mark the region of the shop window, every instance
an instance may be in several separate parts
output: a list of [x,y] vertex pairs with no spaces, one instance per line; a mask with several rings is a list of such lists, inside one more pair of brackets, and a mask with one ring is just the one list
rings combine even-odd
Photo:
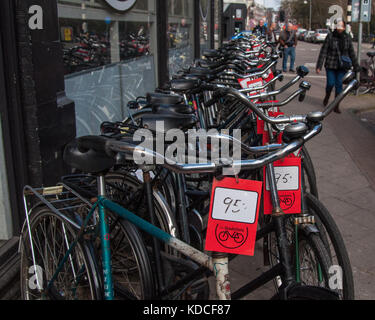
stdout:
[[154,56],[155,45],[151,36],[153,28],[156,28],[155,17],[155,0],[137,0],[134,5],[126,12],[118,12],[103,0],[58,0],[58,7],[59,21],[61,41],[64,47],[64,62],[66,95],[75,102],[76,108],[77,130],[77,136],[99,133],[100,124],[105,121],[121,121],[129,115],[127,102],[154,90],[156,86]]
[[194,61],[193,46],[193,1],[189,0],[168,0],[168,25],[167,34],[169,50],[169,75],[171,77],[183,68],[188,66]]
[[199,7],[200,17],[200,44],[201,52],[206,49],[210,49],[209,35],[210,37],[210,26],[211,28],[210,19],[210,8],[211,6],[210,1],[212,0],[200,0],[199,3],[200,3]]

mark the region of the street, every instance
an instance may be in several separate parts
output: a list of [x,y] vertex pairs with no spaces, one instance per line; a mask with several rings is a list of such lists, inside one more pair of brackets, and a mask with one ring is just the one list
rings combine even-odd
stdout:
[[[320,199],[334,218],[343,236],[351,261],[355,285],[355,294],[357,300],[375,299],[375,233],[375,122],[362,120],[367,118],[374,119],[375,111],[375,95],[362,97],[348,96],[341,105],[342,115],[333,113],[324,122],[323,132],[316,138],[309,142],[307,146],[312,158],[317,174]],[[305,65],[311,70],[309,76],[304,79],[311,83],[312,87],[306,98],[305,102],[301,103],[297,100],[287,105],[283,111],[287,114],[305,114],[311,111],[323,110],[322,102],[325,92],[325,71],[318,75],[314,72],[321,45],[299,42],[297,50],[296,66]],[[255,257],[237,257],[230,265],[232,286],[233,292],[268,268],[262,268],[263,262],[262,242],[258,242]],[[244,299],[270,299],[275,292],[273,282],[249,295]],[[282,95],[281,100],[297,89],[295,86]],[[294,75],[288,72],[283,83],[291,80]],[[364,54],[369,50],[369,45],[365,44]],[[281,69],[281,61],[277,68]],[[280,88],[281,84],[276,85]]]

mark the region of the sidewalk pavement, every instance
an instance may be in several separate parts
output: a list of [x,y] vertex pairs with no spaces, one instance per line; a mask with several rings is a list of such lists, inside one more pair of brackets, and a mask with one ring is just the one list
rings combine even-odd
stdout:
[[[334,218],[343,236],[351,261],[354,277],[356,300],[375,299],[375,157],[375,133],[364,126],[360,119],[353,115],[351,110],[356,107],[375,104],[375,97],[359,98],[353,96],[348,98],[342,103],[343,115],[332,114],[324,122],[324,128],[322,133],[311,141],[307,146],[316,169],[320,199]],[[259,242],[256,248],[255,257],[239,257],[230,263],[230,273],[231,283],[234,291],[267,269],[263,268],[261,243]],[[312,83],[312,88],[304,103],[294,102],[285,107],[286,114],[304,114],[312,111],[323,110],[322,102],[324,91],[321,79],[313,78],[308,80]],[[269,284],[258,291],[244,298],[246,299],[269,299],[274,294],[273,283]],[[211,291],[213,298],[215,290],[214,283],[211,278]],[[293,92],[290,90],[284,97]]]

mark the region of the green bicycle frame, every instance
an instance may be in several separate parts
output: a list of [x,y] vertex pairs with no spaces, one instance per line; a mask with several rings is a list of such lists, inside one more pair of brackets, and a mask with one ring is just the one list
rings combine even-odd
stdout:
[[[94,211],[98,208],[99,216],[99,225],[102,250],[102,258],[104,281],[104,296],[105,300],[113,300],[114,296],[111,261],[110,240],[110,236],[105,214],[105,209],[107,209],[124,219],[132,223],[140,229],[160,240],[189,258],[212,271],[216,270],[215,274],[217,274],[217,268],[212,258],[204,253],[190,246],[153,225],[117,204],[109,200],[102,196],[98,196],[98,201],[94,206],[86,219],[82,228],[86,228],[88,222]],[[79,243],[77,238],[72,244],[66,253],[55,273],[48,284],[48,288],[51,288],[58,275],[62,269],[62,267],[69,257],[75,247]]]

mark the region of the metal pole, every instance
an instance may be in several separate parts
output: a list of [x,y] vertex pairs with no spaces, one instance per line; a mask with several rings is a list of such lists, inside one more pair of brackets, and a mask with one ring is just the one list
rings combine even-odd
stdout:
[[[359,25],[358,42],[357,59],[359,66],[361,61],[362,41],[363,32],[362,13],[362,0],[360,1],[359,18]],[[360,73],[357,73],[357,80],[360,81]],[[356,93],[356,95],[359,95],[359,88]]]
[[224,5],[223,0],[218,0],[218,15],[219,31],[218,29],[219,37],[218,41],[219,43],[219,48],[221,48],[223,44],[223,14],[224,12],[223,7]]
[[312,0],[310,0],[310,12],[309,27],[309,31],[311,31],[312,25]]

